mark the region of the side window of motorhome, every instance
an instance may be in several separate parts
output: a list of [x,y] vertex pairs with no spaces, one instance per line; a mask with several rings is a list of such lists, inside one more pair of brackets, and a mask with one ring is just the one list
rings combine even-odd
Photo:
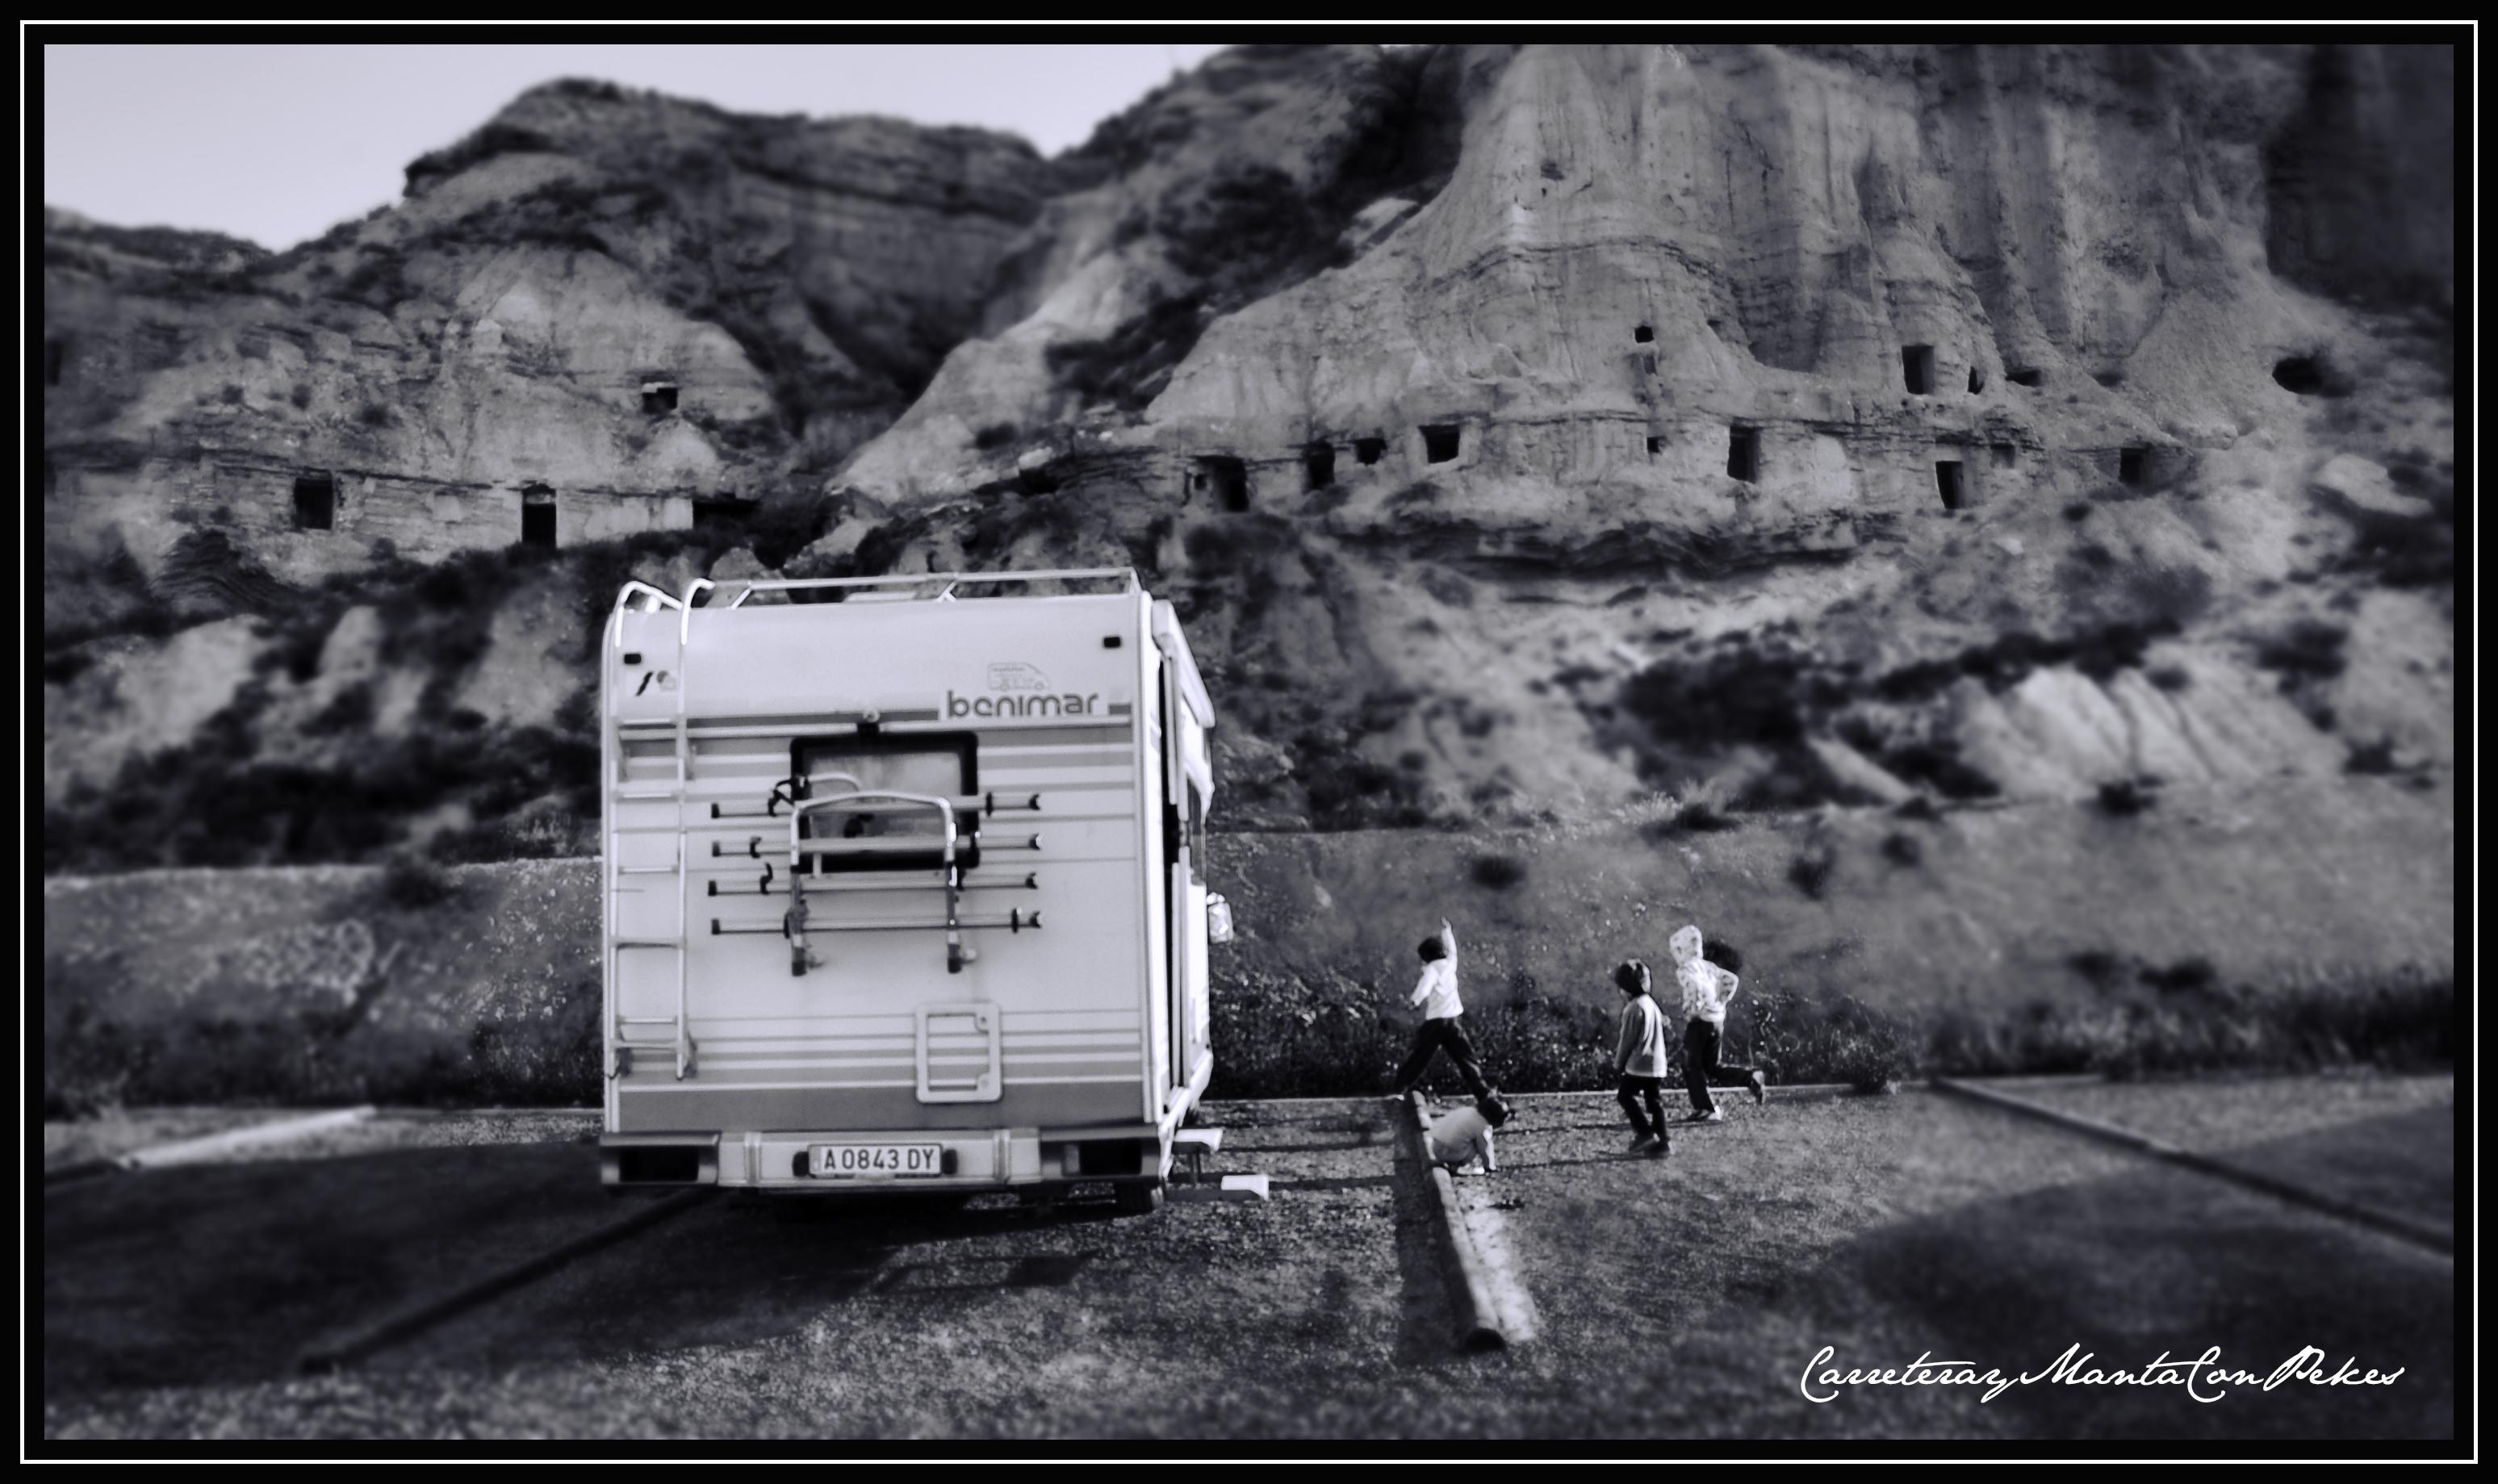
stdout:
[[1203,795],[1195,779],[1190,778],[1187,785],[1186,839],[1189,855],[1191,882],[1201,886],[1205,879],[1202,868],[1205,854],[1205,805]]

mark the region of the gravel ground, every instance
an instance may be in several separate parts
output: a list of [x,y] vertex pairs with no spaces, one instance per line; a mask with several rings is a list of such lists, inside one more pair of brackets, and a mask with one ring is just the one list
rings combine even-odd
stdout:
[[[1749,1437],[2451,1437],[2453,1267],[2404,1245],[2030,1121],[1933,1094],[1889,1098],[1731,1106],[1727,1123],[1681,1130],[1665,1162],[1626,1157],[1627,1122],[1602,1099],[1552,1100],[1502,1141],[1504,1172],[1468,1189],[1468,1201],[1501,1205],[1542,1316],[1542,1336],[1505,1394],[1552,1433]],[[1798,1381],[1825,1344],[1840,1367],[1902,1366],[1925,1354],[2031,1373],[2077,1343],[2113,1368],[2223,1348],[2224,1360],[2265,1374],[2306,1343],[2408,1374],[2392,1391],[2241,1393],[2209,1407],[2183,1401],[2175,1389],[2017,1387],[1986,1405],[1969,1387],[1845,1388],[1828,1405],[1806,1402]],[[2139,1127],[2130,1096],[2167,1089],[2099,1088],[2100,1117]],[[1585,1379],[1610,1366],[1615,1384],[1608,1404],[1588,1405]],[[2377,1124],[2366,1108],[2347,1123],[2304,1136],[2325,1142]],[[2255,1095],[2286,1099],[2293,1088],[2257,1089]]]
[[[2035,1123],[1932,1095],[1903,1096],[1734,1105],[1728,1123],[1682,1131],[1668,1161],[1624,1159],[1621,1116],[1606,1098],[1522,1096],[1495,1176],[1460,1181],[1463,1201],[1506,1229],[1502,1247],[1538,1310],[1538,1338],[1509,1354],[1457,1357],[1420,1183],[1397,1169],[1385,1100],[1207,1106],[1228,1134],[1217,1167],[1268,1173],[1271,1203],[1173,1204],[1155,1218],[1115,1218],[1102,1200],[1034,1210],[1006,1199],[857,1203],[720,1197],[335,1376],[296,1376],[292,1357],[409,1301],[550,1247],[634,1208],[598,1191],[584,1115],[383,1118],[315,1160],[269,1158],[95,1181],[45,1201],[46,1437],[1531,1437],[2451,1436],[2452,1268],[2407,1247]],[[1863,1388],[1819,1406],[1798,1396],[1798,1376],[1823,1344],[1844,1365],[1903,1365],[1924,1352],[2034,1371],[2076,1342],[2115,1366],[2221,1344],[2229,1363],[2268,1372],[2302,1342],[2410,1370],[2396,1389],[2248,1396],[2198,1407],[2166,1390],[2020,1387],[1984,1405],[1967,1388]],[[2320,1114],[2283,1135],[2346,1141],[2389,1111],[2362,1097],[2338,1123]],[[2104,1118],[2146,1109],[2178,1089],[2113,1089]],[[2246,1095],[2320,1106],[2320,1096],[2258,1088]]]

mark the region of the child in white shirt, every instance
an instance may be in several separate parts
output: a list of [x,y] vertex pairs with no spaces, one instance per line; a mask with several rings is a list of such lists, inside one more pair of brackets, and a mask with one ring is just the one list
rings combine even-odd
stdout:
[[1425,1133],[1426,1157],[1457,1174],[1487,1174],[1496,1172],[1492,1130],[1507,1123],[1511,1112],[1494,1089],[1467,1104],[1461,1104],[1438,1116]]
[[1461,1022],[1462,1007],[1457,991],[1454,929],[1444,918],[1439,935],[1424,939],[1417,949],[1424,965],[1409,1001],[1424,1008],[1425,1019],[1418,1028],[1409,1055],[1393,1076],[1393,1095],[1402,1098],[1423,1075],[1436,1052],[1445,1048],[1470,1093],[1480,1100],[1492,1092]]
[[1687,1023],[1684,1042],[1685,1083],[1694,1109],[1686,1122],[1720,1122],[1724,1116],[1710,1094],[1710,1086],[1745,1086],[1756,1104],[1766,1101],[1766,1080],[1761,1069],[1733,1067],[1719,1062],[1726,1006],[1741,986],[1737,975],[1702,959],[1703,936],[1695,926],[1685,926],[1670,939]]

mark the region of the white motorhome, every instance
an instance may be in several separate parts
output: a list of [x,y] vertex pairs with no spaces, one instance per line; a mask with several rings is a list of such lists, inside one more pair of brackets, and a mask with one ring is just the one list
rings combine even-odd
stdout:
[[1113,1183],[1123,1211],[1151,1212],[1162,1200],[1178,1130],[1211,1074],[1207,942],[1229,936],[1228,914],[1202,879],[1213,710],[1170,604],[1153,599],[1129,569],[693,584],[676,597],[635,582],[620,592],[602,646],[605,1096],[601,1178],[611,1185],[708,1184],[785,1192],[1022,1189],[1045,1197],[1073,1184]]

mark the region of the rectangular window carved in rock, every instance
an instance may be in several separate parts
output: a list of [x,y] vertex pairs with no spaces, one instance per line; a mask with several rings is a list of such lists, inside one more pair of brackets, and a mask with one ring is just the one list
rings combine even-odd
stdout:
[[1759,468],[1759,436],[1756,428],[1738,426],[1730,428],[1729,453],[1727,470],[1729,476],[1740,481],[1752,482],[1757,479]]
[[298,476],[293,489],[294,522],[297,529],[329,531],[334,528],[336,492],[336,477],[328,474]]
[[1963,479],[1963,463],[1958,460],[1941,460],[1935,464],[1936,482],[1942,505],[1948,511],[1958,512],[1967,506]]
[[1930,395],[1933,390],[1933,352],[1931,346],[1913,345],[1903,348],[1902,356],[1907,392],[1912,395]]
[[557,545],[557,507],[555,490],[543,484],[533,483],[523,488],[521,545],[551,548]]

